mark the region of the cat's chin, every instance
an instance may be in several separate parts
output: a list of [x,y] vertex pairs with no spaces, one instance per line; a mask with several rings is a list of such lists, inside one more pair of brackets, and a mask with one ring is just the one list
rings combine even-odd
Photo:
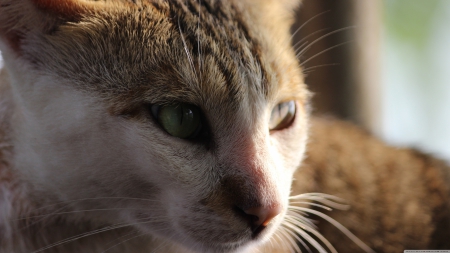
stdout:
[[244,249],[267,242],[279,226],[284,217],[284,213],[273,220],[265,227],[260,227],[256,229],[251,227],[245,219],[232,219],[220,224],[211,224],[207,227],[200,227],[192,223],[191,220],[184,220],[185,223],[180,222],[177,231],[180,235],[180,240],[179,241],[195,252],[221,252],[225,253],[240,252],[249,252]]
[[226,243],[214,243],[209,242],[205,243],[196,241],[189,245],[186,245],[186,241],[184,242],[187,247],[193,252],[204,253],[241,253],[260,252],[253,249],[258,248],[263,245],[268,242],[270,237],[273,233],[261,233],[256,237],[249,234],[238,241]]
[[[237,224],[230,224],[228,228],[222,227],[221,233],[217,233],[217,227],[210,226],[201,228],[197,227],[185,227],[177,225],[170,225],[168,224],[159,226],[155,232],[155,226],[142,224],[138,228],[145,233],[152,234],[157,238],[160,238],[170,244],[177,244],[178,248],[175,252],[217,253],[253,252],[251,249],[267,242],[279,226],[285,214],[282,214],[265,227],[256,233],[249,228],[234,230],[231,228]],[[168,228],[172,226],[172,230]]]
[[210,253],[241,253],[254,252],[251,249],[256,247],[263,243],[250,237],[248,238],[243,238],[237,242],[221,243],[217,243],[193,241],[185,240],[182,243],[176,251],[181,252]]

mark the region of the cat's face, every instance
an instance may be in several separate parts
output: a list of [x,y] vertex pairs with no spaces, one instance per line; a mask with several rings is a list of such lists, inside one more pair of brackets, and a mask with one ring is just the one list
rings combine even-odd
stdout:
[[151,235],[171,240],[192,249],[213,252],[232,251],[269,237],[281,222],[287,207],[293,172],[301,162],[307,136],[307,95],[296,60],[290,48],[288,3],[273,1],[199,1],[184,1],[117,2],[87,2],[86,6],[68,1],[64,8],[43,2],[10,1],[11,8],[0,7],[1,13],[17,14],[23,7],[25,14],[15,16],[16,27],[2,27],[2,49],[11,78],[16,105],[15,130],[16,166],[33,186],[36,196],[54,201],[70,201],[70,207],[77,210],[112,209],[108,211],[83,213],[83,218],[106,224],[124,223]]

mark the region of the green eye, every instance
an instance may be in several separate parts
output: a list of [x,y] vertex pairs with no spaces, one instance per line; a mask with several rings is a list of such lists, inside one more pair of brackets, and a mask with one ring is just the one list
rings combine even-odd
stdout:
[[290,126],[294,119],[296,110],[295,102],[293,101],[289,101],[287,102],[281,103],[275,106],[272,111],[271,114],[269,125],[270,130],[278,130],[283,129],[289,126]]
[[153,115],[164,130],[171,135],[180,138],[194,138],[200,132],[201,128],[201,119],[200,112],[199,108],[193,105],[182,103],[173,105],[165,105],[161,106],[157,105],[153,105],[151,108]]

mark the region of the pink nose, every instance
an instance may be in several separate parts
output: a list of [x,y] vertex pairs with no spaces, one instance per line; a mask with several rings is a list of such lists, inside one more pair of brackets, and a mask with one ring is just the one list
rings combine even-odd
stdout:
[[277,206],[269,207],[254,207],[244,210],[243,211],[248,215],[252,217],[252,230],[255,232],[260,231],[268,225],[271,220],[279,214],[281,213],[282,209],[279,205],[275,205]]

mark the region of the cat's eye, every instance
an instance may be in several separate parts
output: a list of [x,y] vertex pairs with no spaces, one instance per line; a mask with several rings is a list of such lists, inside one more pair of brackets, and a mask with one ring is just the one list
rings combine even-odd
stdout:
[[295,103],[294,101],[290,101],[286,102],[280,103],[274,107],[271,113],[271,115],[269,123],[269,129],[272,130],[278,130],[286,128],[291,125],[295,117],[296,108]]
[[195,138],[201,129],[201,120],[200,109],[194,105],[183,103],[179,103],[174,105],[152,105],[151,110],[154,117],[165,131],[171,135],[176,137],[185,139],[190,138]]

